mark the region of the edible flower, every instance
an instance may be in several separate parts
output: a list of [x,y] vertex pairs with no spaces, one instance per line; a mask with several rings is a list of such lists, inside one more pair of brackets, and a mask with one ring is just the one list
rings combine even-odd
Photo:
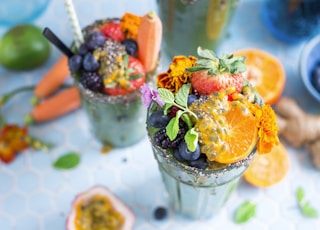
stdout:
[[141,21],[141,17],[131,13],[125,13],[122,17],[120,21],[120,26],[121,30],[124,32],[126,38],[137,39],[137,36],[139,28]]
[[28,132],[27,127],[23,126],[21,127],[17,125],[13,124],[6,124],[8,125],[4,125],[0,131],[0,160],[5,163],[9,163],[14,160],[16,154],[28,148],[28,143],[26,143],[25,138],[26,137]]
[[257,149],[259,154],[263,154],[271,152],[274,146],[279,144],[278,131],[279,129],[276,123],[276,116],[273,110],[270,105],[266,104],[260,106],[257,104],[252,104],[249,108],[252,113],[256,118],[257,120],[258,133],[259,141],[258,139]]
[[158,105],[162,107],[165,104],[161,99],[159,95],[157,90],[154,90],[150,88],[148,84],[144,84],[141,88],[142,97],[142,101],[144,105],[144,106],[148,107],[151,103],[153,99]]
[[165,88],[169,90],[174,93],[174,94],[178,92],[182,85],[188,83],[189,80],[192,74],[191,72],[187,72],[186,69],[195,66],[197,58],[193,56],[186,57],[184,56],[175,56],[172,61],[167,72],[162,73],[157,76],[157,86],[161,88]]

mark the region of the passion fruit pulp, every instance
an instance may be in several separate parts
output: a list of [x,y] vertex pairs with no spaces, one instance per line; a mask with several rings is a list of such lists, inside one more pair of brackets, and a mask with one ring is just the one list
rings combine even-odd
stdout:
[[128,206],[127,206],[107,188],[103,186],[94,186],[86,191],[81,193],[77,195],[72,204],[72,209],[68,216],[67,221],[66,230],[96,230],[100,229],[111,230],[131,230],[133,227],[135,221],[135,217]]

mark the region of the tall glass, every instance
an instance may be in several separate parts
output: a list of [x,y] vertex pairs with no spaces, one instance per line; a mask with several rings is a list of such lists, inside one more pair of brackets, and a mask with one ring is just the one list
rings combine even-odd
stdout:
[[176,54],[188,56],[188,55],[192,55],[199,45],[210,49],[217,49],[220,43],[226,36],[228,26],[233,15],[238,2],[238,0],[157,0],[158,12],[163,24],[163,50],[170,60]]
[[145,137],[146,133],[144,126],[145,122],[145,118],[147,111],[141,100],[141,92],[138,90],[130,94],[121,96],[110,96],[98,93],[95,93],[87,89],[85,89],[78,83],[77,83],[80,93],[83,107],[86,113],[90,126],[91,131],[94,135],[104,146],[121,147],[129,146],[136,143],[144,137]]
[[[81,71],[78,72],[73,72],[72,74],[75,84],[79,88],[83,108],[86,114],[89,124],[90,130],[97,140],[102,143],[106,147],[113,147],[118,148],[130,146],[136,143],[146,136],[145,123],[145,118],[148,111],[142,103],[140,89],[128,94],[124,95],[113,96],[97,92],[94,92],[89,89],[84,88],[80,82],[81,75]],[[99,26],[107,21],[119,21],[119,18],[108,18],[110,19],[97,20],[91,25],[86,26],[83,30],[84,34],[88,34],[93,31],[97,30],[97,26]],[[152,85],[153,77],[155,74],[157,65],[154,70],[146,73],[146,82]],[[71,47],[75,50],[74,43]]]
[[264,0],[262,7],[262,18],[264,23],[267,28],[272,34],[276,38],[288,43],[297,43],[309,39],[320,32],[320,1],[318,0]]
[[[158,147],[153,141],[152,136],[154,132],[152,127],[147,126],[147,130],[152,147],[155,159],[157,160],[158,165],[171,205],[176,212],[193,219],[203,219],[216,215],[230,197],[240,178],[251,162],[256,152],[255,147],[248,157],[238,162],[226,165],[217,163],[210,165],[211,170],[203,170],[188,166],[185,165],[175,159],[170,151]],[[150,115],[154,104],[149,107],[147,117]]]

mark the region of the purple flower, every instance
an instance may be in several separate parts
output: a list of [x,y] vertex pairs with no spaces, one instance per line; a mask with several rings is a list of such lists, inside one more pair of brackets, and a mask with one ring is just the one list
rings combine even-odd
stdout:
[[160,105],[161,107],[165,104],[161,99],[159,95],[157,90],[154,90],[150,88],[148,84],[144,84],[141,88],[142,97],[142,101],[145,106],[148,107],[151,103],[153,99],[158,105]]

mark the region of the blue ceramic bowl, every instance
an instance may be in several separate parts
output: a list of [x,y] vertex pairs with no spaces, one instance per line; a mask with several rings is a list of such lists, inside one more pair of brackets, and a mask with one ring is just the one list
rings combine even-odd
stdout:
[[30,23],[32,22],[40,16],[46,9],[50,1],[51,0],[0,0],[0,26],[11,27],[17,24],[22,23]]
[[320,34],[319,34],[308,42],[303,49],[301,56],[300,63],[300,72],[302,79],[303,82],[307,89],[314,98],[320,102],[320,92],[317,91],[314,87],[311,82],[311,73],[314,67],[316,66],[317,62],[320,62]]

